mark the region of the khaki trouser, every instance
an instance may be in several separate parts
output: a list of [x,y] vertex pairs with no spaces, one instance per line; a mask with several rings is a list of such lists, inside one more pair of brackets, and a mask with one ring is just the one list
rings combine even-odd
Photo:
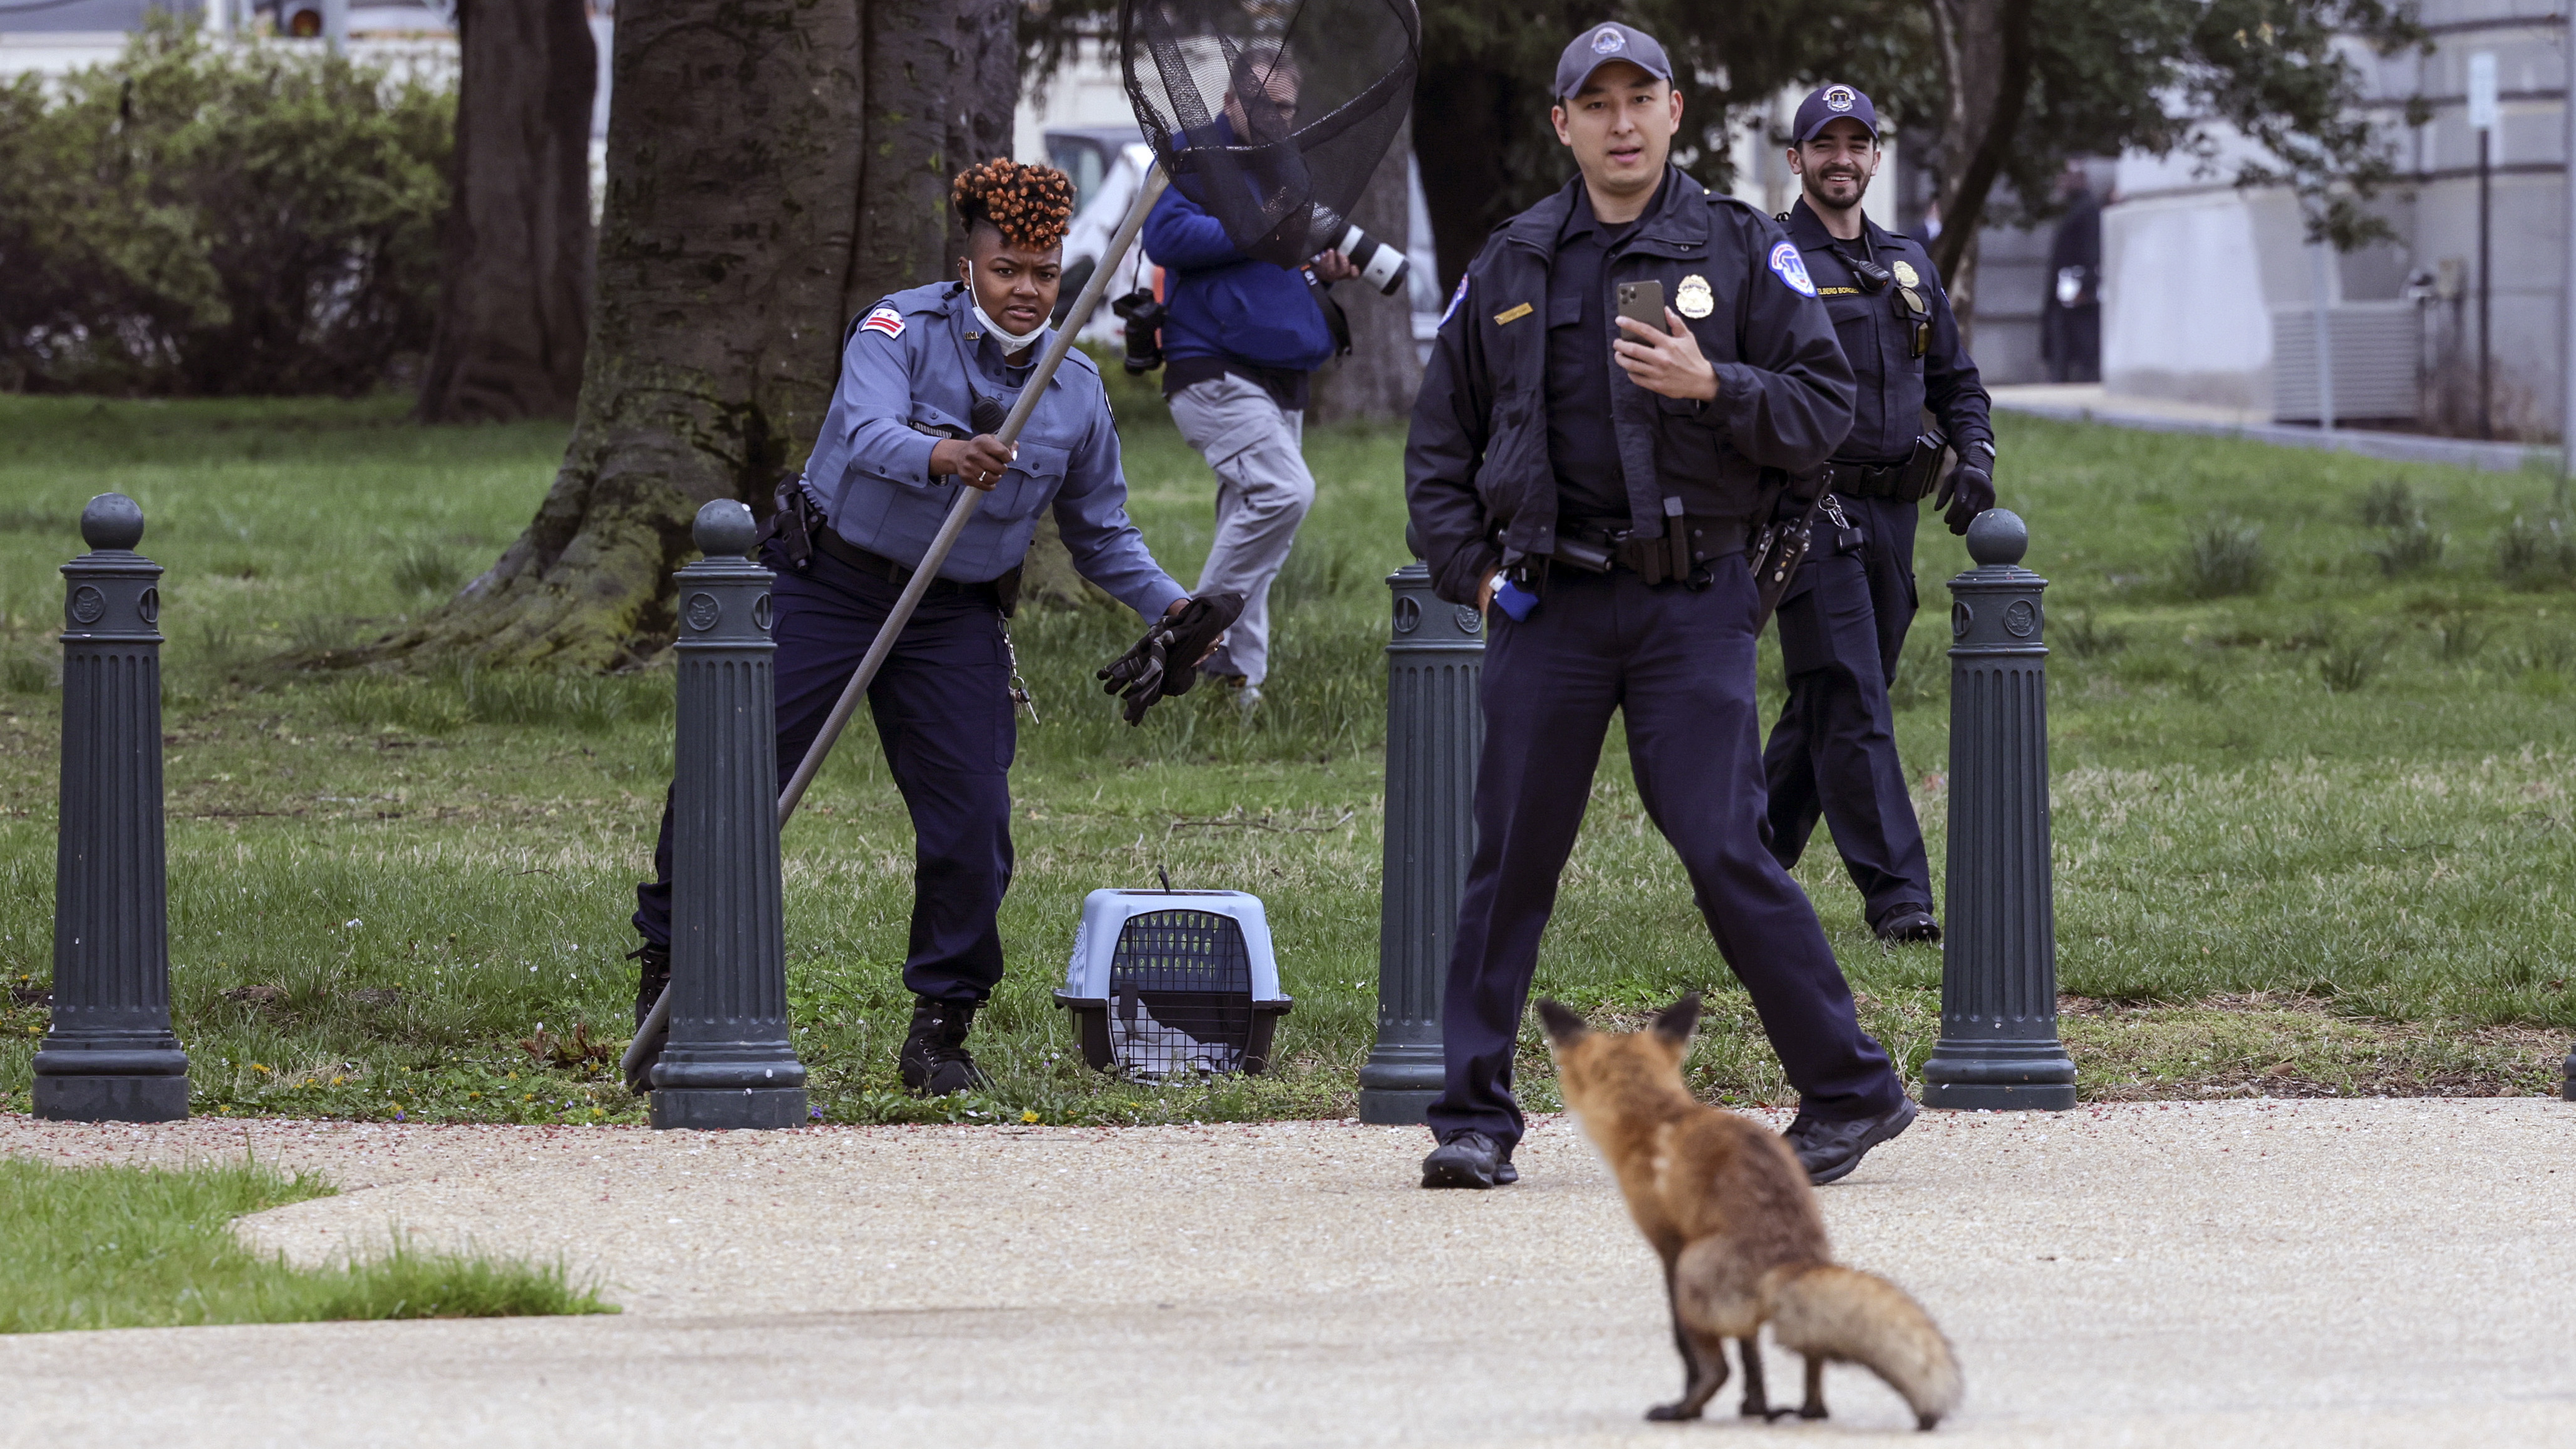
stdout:
[[1292,546],[1297,528],[1313,504],[1316,486],[1301,453],[1302,412],[1283,408],[1259,385],[1229,374],[1192,384],[1170,398],[1171,411],[1182,437],[1203,456],[1218,478],[1215,538],[1194,593],[1238,591],[1245,599],[1243,611],[1222,645],[1202,666],[1209,674],[1240,675],[1255,685],[1266,679],[1268,650],[1267,595]]

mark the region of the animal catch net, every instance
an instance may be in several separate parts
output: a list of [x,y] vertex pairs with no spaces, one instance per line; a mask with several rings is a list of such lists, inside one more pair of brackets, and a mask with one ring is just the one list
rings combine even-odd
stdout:
[[1125,82],[1137,119],[1174,187],[1221,222],[1239,251],[1285,265],[1300,265],[1336,243],[1348,226],[1345,220],[1407,116],[1419,64],[1420,22],[1413,0],[1122,0],[1118,20]]

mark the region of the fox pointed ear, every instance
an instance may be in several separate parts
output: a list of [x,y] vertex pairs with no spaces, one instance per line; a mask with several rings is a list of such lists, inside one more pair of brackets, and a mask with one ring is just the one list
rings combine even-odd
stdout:
[[1702,998],[1698,992],[1690,992],[1659,1013],[1653,1020],[1651,1028],[1656,1035],[1676,1045],[1687,1044],[1702,1012]]
[[1590,1028],[1583,1018],[1569,1008],[1552,999],[1542,999],[1536,1005],[1545,1032],[1552,1043],[1560,1047],[1569,1046],[1589,1034]]

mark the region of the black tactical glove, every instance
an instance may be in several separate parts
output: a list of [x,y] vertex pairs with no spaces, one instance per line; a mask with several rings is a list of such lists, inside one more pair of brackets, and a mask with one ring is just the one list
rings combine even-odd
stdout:
[[1107,693],[1120,695],[1124,701],[1124,717],[1131,726],[1140,724],[1145,711],[1158,699],[1187,693],[1198,680],[1197,664],[1206,658],[1239,615],[1245,601],[1240,593],[1215,593],[1188,599],[1180,610],[1152,622],[1138,644],[1095,673]]
[[1942,481],[1935,503],[1935,509],[1946,509],[1945,523],[1954,535],[1964,535],[1977,515],[1996,506],[1996,492],[1990,471],[1985,467],[1963,461]]

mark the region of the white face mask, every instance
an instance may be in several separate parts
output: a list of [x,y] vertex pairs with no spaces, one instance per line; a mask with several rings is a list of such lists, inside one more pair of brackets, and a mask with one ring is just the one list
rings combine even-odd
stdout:
[[983,309],[976,297],[973,262],[967,261],[970,302],[975,319],[986,332],[1002,344],[1006,353],[1016,353],[1024,350],[1045,333],[1048,321],[1042,316],[1037,326],[1025,334],[1015,334],[1009,331]]

